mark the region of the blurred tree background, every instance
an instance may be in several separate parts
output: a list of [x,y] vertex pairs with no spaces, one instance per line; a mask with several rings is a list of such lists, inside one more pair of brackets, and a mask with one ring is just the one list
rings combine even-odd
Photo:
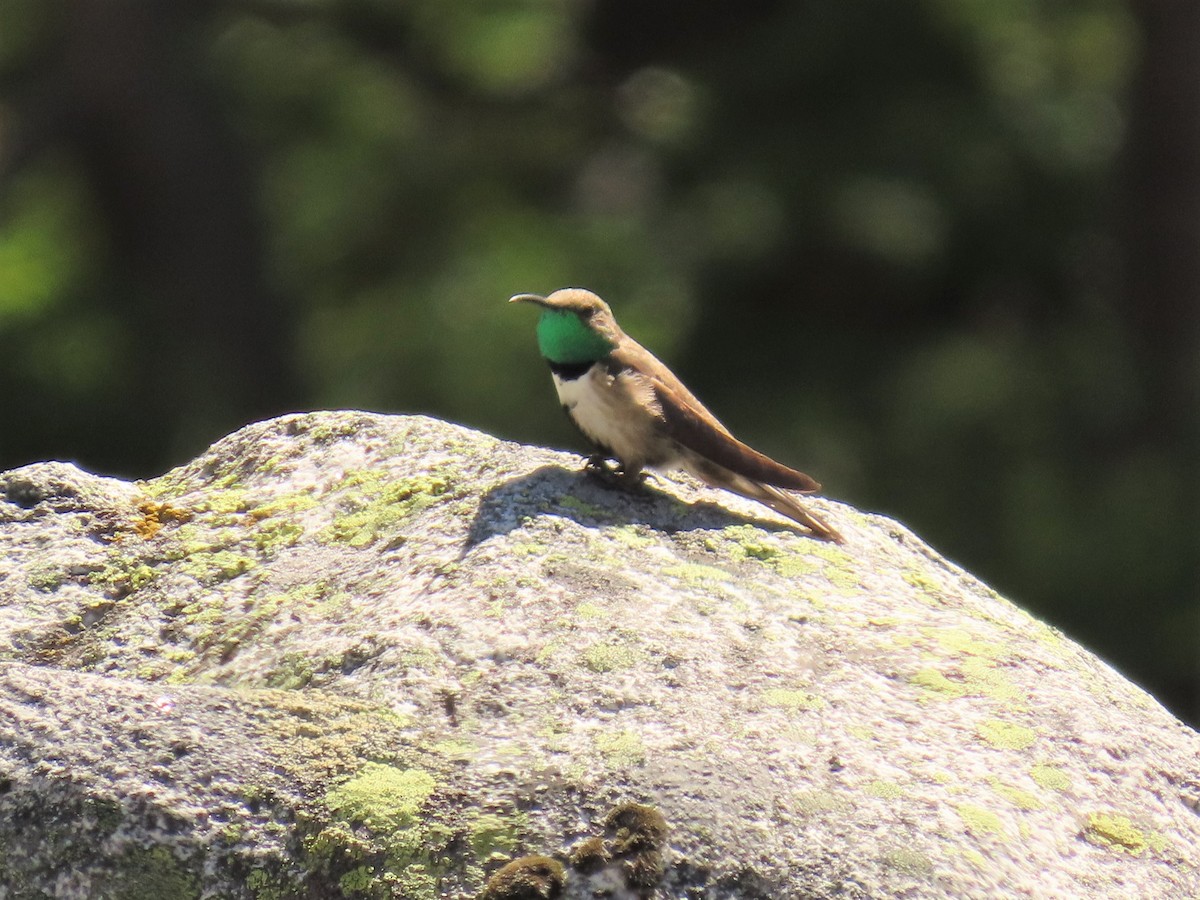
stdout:
[[0,468],[57,457],[106,473],[148,477],[184,461],[232,428],[277,412],[326,406],[429,412],[517,439],[580,446],[559,412],[525,312],[504,305],[509,294],[583,284],[607,297],[625,328],[665,358],[735,431],[771,455],[816,474],[833,496],[893,515],[1020,603],[1091,646],[1194,723],[1200,720],[1200,436],[1200,5],[1192,0],[741,0],[173,0],[0,0]]

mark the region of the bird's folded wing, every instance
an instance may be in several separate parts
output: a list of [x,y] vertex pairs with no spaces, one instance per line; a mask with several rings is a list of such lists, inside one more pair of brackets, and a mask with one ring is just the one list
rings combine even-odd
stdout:
[[678,388],[662,378],[652,378],[653,389],[664,420],[671,434],[682,446],[731,471],[757,481],[800,492],[811,492],[819,490],[820,484],[806,474],[782,465],[734,438],[681,384]]

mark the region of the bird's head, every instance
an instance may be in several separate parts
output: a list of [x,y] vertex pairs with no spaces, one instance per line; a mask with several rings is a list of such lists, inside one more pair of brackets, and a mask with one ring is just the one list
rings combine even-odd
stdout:
[[604,357],[615,348],[623,334],[616,322],[608,305],[596,294],[581,288],[564,288],[545,296],[533,294],[518,294],[510,298],[509,302],[523,302],[538,306],[541,310],[537,331],[539,347],[544,357],[554,363],[568,364],[593,362]]

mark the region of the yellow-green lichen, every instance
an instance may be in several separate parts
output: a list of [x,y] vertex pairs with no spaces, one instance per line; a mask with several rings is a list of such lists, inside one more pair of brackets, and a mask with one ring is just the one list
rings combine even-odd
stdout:
[[598,619],[607,617],[608,613],[604,608],[592,603],[585,602],[575,606],[575,614],[579,617],[585,619]]
[[967,687],[959,682],[952,681],[936,669],[926,667],[917,672],[908,680],[914,685],[930,692],[950,698],[957,698],[967,695]]
[[656,542],[651,538],[639,532],[638,527],[634,525],[621,525],[606,530],[605,534],[614,540],[631,548],[641,548],[649,546]]
[[1152,831],[1147,836],[1147,843],[1150,849],[1156,853],[1162,854],[1172,848],[1172,844],[1169,838],[1157,831]]
[[1005,703],[1023,705],[1027,698],[1026,693],[1012,683],[1005,672],[987,659],[978,657],[970,657],[962,661],[961,670],[971,693],[989,697]]
[[[260,688],[249,692],[268,714],[257,740],[267,740],[263,750],[270,750],[281,770],[295,778],[309,790],[323,797],[332,779],[354,784],[353,778],[346,779],[347,771],[363,775],[362,760],[385,758],[412,743],[409,731],[414,726],[414,719],[396,712],[347,701],[336,701],[312,692],[290,692]],[[348,791],[335,791],[334,796],[352,798]]]
[[927,592],[935,592],[940,591],[940,586],[924,572],[918,569],[913,568],[905,571],[902,576],[904,581],[908,584],[921,590]]
[[1006,833],[1002,822],[998,815],[988,809],[972,804],[960,804],[955,808],[965,827],[971,832],[978,835],[993,834],[1003,837]]
[[346,866],[343,877],[349,876],[356,892],[383,897],[396,893],[412,900],[435,900],[443,869],[450,863],[445,851],[456,834],[424,809],[437,785],[433,775],[423,770],[370,762],[360,767],[354,776],[327,791],[323,801],[333,819],[305,840],[305,850],[317,866]]
[[[284,611],[297,619],[307,610],[335,613],[349,596],[339,592],[327,597],[328,582],[322,581],[296,587],[286,593],[264,596],[252,595],[234,607],[227,607],[225,598],[220,595],[202,594],[195,602],[180,608],[184,621],[194,630],[194,641],[197,648],[204,651],[214,647],[222,660],[230,657],[243,645],[265,629]],[[271,684],[277,687],[298,687],[304,684]],[[176,662],[187,662],[176,658]]]
[[325,804],[332,812],[345,819],[365,825],[373,831],[382,833],[393,832],[410,827],[421,808],[436,788],[436,781],[432,775],[422,769],[402,769],[385,764],[368,762],[364,765],[355,776],[329,790],[325,797]]
[[961,856],[977,868],[981,870],[986,870],[989,868],[987,860],[979,851],[972,848],[964,848],[960,850]]
[[691,605],[698,615],[707,616],[715,615],[720,607],[717,599],[713,597],[705,595],[690,597]]
[[565,642],[562,638],[557,638],[549,641],[541,647],[535,659],[540,664],[545,664],[551,660],[563,649]]
[[[561,717],[558,712],[543,715],[537,733],[548,740],[553,741],[572,732],[573,728],[572,724]],[[545,701],[551,702],[548,696]]]
[[802,815],[813,815],[826,812],[841,811],[847,809],[848,803],[846,799],[832,792],[823,790],[811,790],[813,791],[798,792],[794,798],[797,811]]
[[268,687],[281,690],[298,690],[309,685],[316,676],[323,672],[340,668],[344,658],[336,655],[319,657],[298,651],[291,651],[280,656],[277,664],[264,674],[264,682]]
[[780,555],[783,551],[777,546],[764,540],[766,533],[752,525],[733,525],[723,529],[722,533],[731,543],[731,552],[735,557],[750,558],[766,561]]
[[640,653],[635,649],[624,644],[609,642],[601,642],[588,647],[582,654],[582,660],[585,667],[593,672],[601,674],[630,668],[636,664],[640,658]]
[[838,567],[847,568],[854,568],[857,564],[855,558],[839,546],[825,543],[816,544],[810,541],[805,544],[806,555],[814,556]]
[[449,760],[462,762],[470,760],[478,753],[479,747],[474,741],[463,738],[449,738],[430,745],[430,751]]
[[976,656],[992,659],[997,657],[1004,652],[1004,648],[997,643],[978,639],[967,630],[958,628],[922,628],[924,634],[938,643],[943,649],[952,653]]
[[181,572],[194,578],[202,584],[211,585],[232,579],[244,574],[256,566],[257,562],[254,558],[228,550],[194,552],[185,558],[179,567]]
[[140,564],[130,569],[128,573],[129,584],[131,591],[136,591],[143,587],[156,577],[156,571],[148,565],[144,564]]
[[404,669],[413,669],[419,671],[433,672],[437,669],[442,660],[441,656],[430,647],[421,645],[413,645],[397,648],[396,665]]
[[930,875],[933,871],[934,865],[927,855],[915,850],[903,848],[898,848],[885,854],[882,860],[885,867],[901,872],[911,877],[922,877]]
[[1023,726],[998,720],[988,720],[978,724],[976,730],[980,737],[996,748],[1011,750],[1024,750],[1036,743],[1037,735],[1033,729]]
[[188,663],[196,659],[197,654],[194,650],[183,647],[171,647],[164,650],[163,654],[164,658],[171,662],[178,664],[183,664]]
[[1132,855],[1139,855],[1147,849],[1149,843],[1144,832],[1134,826],[1130,819],[1116,814],[1094,812],[1088,814],[1084,834],[1092,843],[1128,853]]
[[254,869],[246,877],[246,888],[252,892],[254,900],[286,900],[302,894],[303,890],[300,886],[292,884],[282,877],[273,874],[263,869]]
[[257,551],[265,557],[272,557],[280,551],[296,544],[304,534],[304,526],[288,521],[268,522],[253,534],[252,541]]
[[830,565],[822,568],[822,573],[832,586],[842,589],[843,593],[853,594],[862,584],[861,574],[856,569]]
[[66,581],[68,576],[64,568],[58,564],[44,563],[29,568],[26,574],[26,582],[31,589],[43,593],[49,593],[54,591]]
[[774,557],[769,562],[778,573],[785,578],[796,578],[811,574],[816,571],[818,567],[798,553],[790,553],[790,554]]
[[882,780],[876,780],[867,784],[864,790],[868,795],[884,799],[898,799],[904,796],[905,791],[901,786],[893,782]]
[[601,519],[609,517],[605,510],[595,505],[582,500],[573,496],[567,495],[558,499],[558,506],[569,509],[585,517],[595,519]]
[[1069,790],[1071,786],[1071,780],[1064,771],[1057,767],[1045,764],[1033,765],[1030,771],[1030,775],[1039,786],[1046,789],[1060,792]]
[[280,516],[291,516],[315,508],[320,505],[318,499],[307,489],[286,494],[252,508],[249,512],[251,517],[256,520],[262,520]]
[[541,543],[524,541],[510,543],[506,548],[508,554],[514,556],[540,556],[546,552],[546,546]]
[[825,701],[818,696],[801,690],[781,688],[772,688],[763,691],[761,696],[764,703],[769,706],[781,708],[791,711],[797,711],[821,708],[825,705]]
[[306,596],[317,589],[317,585],[306,585],[287,594],[248,598],[234,608],[227,608],[223,596],[204,596],[196,602],[183,608],[182,612],[189,625],[195,628],[194,642],[200,651],[215,647],[221,659],[228,659],[245,643],[254,637],[274,621],[285,607],[290,606],[292,615],[297,616],[304,604],[289,602],[300,596]]
[[1032,811],[1044,808],[1044,804],[1038,797],[1027,791],[1001,782],[993,777],[990,781],[992,789],[1011,804],[1021,810]]
[[984,696],[1019,708],[1027,698],[1026,694],[1012,683],[1004,672],[987,659],[976,657],[967,657],[951,674],[957,676],[957,680],[932,667],[923,668],[909,678],[910,683],[948,699],[954,699],[965,696]]
[[724,545],[714,544],[713,549],[726,549],[735,560],[753,559],[767,564],[786,579],[811,574],[819,568],[818,564],[797,552],[787,550],[769,538],[766,532],[756,527],[748,525],[727,526],[721,533],[728,540]]
[[148,565],[135,559],[112,553],[102,570],[91,574],[88,578],[89,585],[101,588],[108,596],[123,597],[149,584],[156,576],[156,571]]
[[140,480],[133,482],[145,496],[152,501],[164,496],[175,496],[184,492],[187,486],[187,480],[183,475],[183,468],[178,468],[156,478],[149,480]]
[[644,765],[647,756],[645,748],[639,733],[626,729],[620,731],[601,733],[595,736],[594,743],[597,750],[605,759],[608,764],[615,768],[626,768]]
[[364,865],[352,869],[341,876],[338,880],[338,887],[346,894],[365,893],[376,885],[378,873],[373,867]]
[[1065,641],[1062,635],[1052,627],[1038,620],[1032,620],[1030,624],[1033,637],[1042,644],[1053,649],[1060,650],[1064,647]]
[[[361,430],[361,424],[355,420],[336,420],[332,422],[323,421],[297,433],[301,435],[307,435],[313,443],[319,445],[333,443],[343,438],[353,437],[359,434]],[[399,447],[404,447],[403,435],[398,439]],[[308,417],[311,419],[320,414]]]
[[527,824],[523,814],[518,814],[512,817],[504,817],[494,814],[487,813],[476,815],[469,824],[468,841],[477,858],[483,863],[495,857],[510,857],[518,845],[521,835]]
[[180,526],[170,535],[170,539],[162,545],[162,554],[167,560],[174,561],[182,560],[195,554],[210,553],[236,545],[245,535],[245,528],[241,526],[204,527],[198,524],[186,524]]
[[450,483],[446,477],[423,475],[388,481],[382,473],[363,470],[348,473],[339,489],[345,493],[341,501],[344,510],[317,536],[320,541],[343,543],[358,549],[372,545],[383,536],[389,536],[394,544],[399,538],[394,533],[397,525],[449,493]]

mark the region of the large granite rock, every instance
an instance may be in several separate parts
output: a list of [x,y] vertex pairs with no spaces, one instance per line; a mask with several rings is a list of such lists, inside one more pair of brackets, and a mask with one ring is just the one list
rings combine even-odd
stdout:
[[239,430],[188,466],[134,485],[48,462],[0,476],[0,898],[455,898],[1192,897],[1200,894],[1200,738],[1109,667],[945,560],[895,522],[816,499],[812,504],[848,536],[840,548],[807,538],[760,506],[688,483],[660,480],[639,496],[615,492],[580,474],[578,457],[509,443],[431,419],[341,412],[290,416]]

